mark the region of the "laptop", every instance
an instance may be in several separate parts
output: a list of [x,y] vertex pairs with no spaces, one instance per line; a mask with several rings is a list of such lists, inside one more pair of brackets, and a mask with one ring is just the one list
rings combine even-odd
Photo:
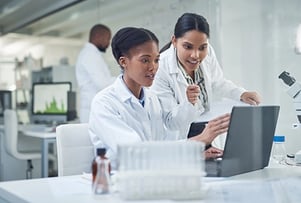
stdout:
[[278,118],[280,106],[273,105],[275,106],[234,106],[232,109],[231,117],[226,139],[223,156],[218,158],[207,160],[205,169],[208,177],[227,177],[264,168],[268,165],[276,126]]

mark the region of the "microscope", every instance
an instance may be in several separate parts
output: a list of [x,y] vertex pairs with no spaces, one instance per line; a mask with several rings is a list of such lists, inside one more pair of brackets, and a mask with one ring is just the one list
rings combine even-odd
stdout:
[[[287,93],[292,99],[293,97],[293,102],[296,113],[299,123],[293,124],[293,128],[298,129],[296,128],[301,128],[301,84],[298,82],[296,82],[295,78],[291,76],[290,75],[288,72],[284,71],[277,77],[280,79],[282,79],[285,84],[289,86]],[[301,164],[301,150],[295,154],[295,161],[297,164]]]
[[294,99],[293,100],[293,101],[296,113],[299,123],[300,124],[293,124],[294,129],[295,128],[297,128],[300,126],[301,120],[301,84],[297,82],[296,81],[294,77],[290,76],[289,72],[283,71],[279,76],[278,78],[283,80],[284,83],[289,86],[289,89],[287,90],[287,94]]

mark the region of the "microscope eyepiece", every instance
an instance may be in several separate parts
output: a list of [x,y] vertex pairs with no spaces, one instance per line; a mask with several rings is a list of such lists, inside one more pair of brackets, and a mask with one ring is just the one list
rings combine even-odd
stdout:
[[278,76],[278,78],[283,80],[283,82],[289,86],[293,85],[295,82],[296,81],[294,77],[290,76],[290,74],[288,72],[284,71]]

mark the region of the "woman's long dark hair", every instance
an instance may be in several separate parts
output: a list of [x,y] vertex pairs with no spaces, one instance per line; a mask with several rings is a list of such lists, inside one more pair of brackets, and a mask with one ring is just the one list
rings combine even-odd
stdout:
[[[184,13],[177,21],[177,22],[174,29],[174,34],[175,38],[179,38],[183,36],[186,32],[190,31],[195,30],[205,33],[209,39],[210,34],[210,30],[209,25],[206,19],[202,16],[197,14],[191,13]],[[160,51],[160,53],[166,50],[170,47],[171,43],[171,41],[163,47]]]

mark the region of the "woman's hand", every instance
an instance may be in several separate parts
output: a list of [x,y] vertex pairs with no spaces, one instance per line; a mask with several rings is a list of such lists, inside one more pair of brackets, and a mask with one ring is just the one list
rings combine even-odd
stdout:
[[251,105],[257,105],[262,101],[260,101],[261,99],[258,93],[256,92],[244,92],[241,96],[241,101],[242,101]]
[[205,159],[209,159],[221,157],[223,154],[223,150],[213,147],[211,147],[205,151]]
[[226,132],[227,132],[230,120],[230,114],[228,113],[209,121],[202,133],[196,136],[190,138],[188,138],[192,140],[204,142],[207,145],[211,143],[217,136]]
[[200,87],[197,85],[189,85],[186,90],[186,93],[188,101],[194,105],[194,104],[198,102],[200,93]]

